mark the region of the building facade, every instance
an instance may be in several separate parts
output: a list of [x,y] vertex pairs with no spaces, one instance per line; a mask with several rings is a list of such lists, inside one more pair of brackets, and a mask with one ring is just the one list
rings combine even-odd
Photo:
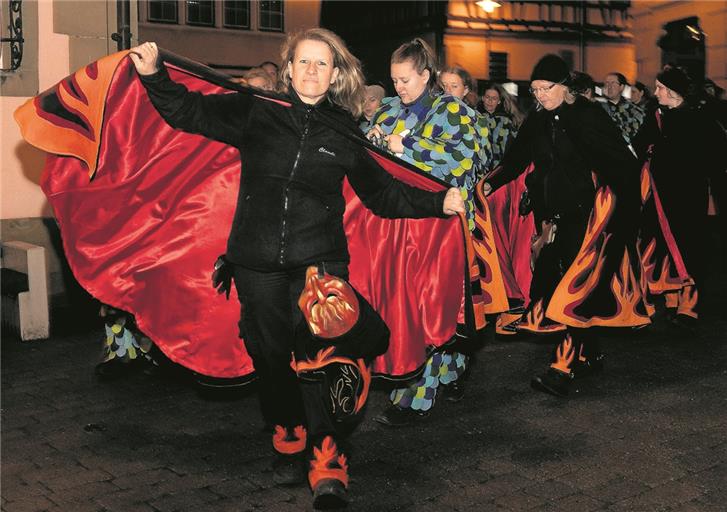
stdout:
[[667,1],[655,2],[644,0],[634,0],[632,10],[638,79],[652,88],[657,74],[665,63],[673,62],[691,69],[693,76],[702,73],[713,80],[723,88],[727,89],[727,1],[722,0],[708,1]]
[[474,0],[453,0],[448,3],[447,23],[443,41],[446,64],[451,65],[458,64],[466,69],[478,80],[490,79],[501,82],[513,81],[523,85],[528,82],[533,67],[542,56],[549,53],[558,54],[575,70],[586,72],[599,82],[611,71],[619,71],[632,81],[636,75],[635,52],[631,27],[630,2],[575,1],[518,1],[478,2]]
[[233,75],[238,74],[265,61],[280,62],[280,45],[285,41],[286,34],[318,26],[321,1],[305,0],[292,1],[238,0],[158,0],[154,1],[140,0],[138,4],[139,36],[140,41],[155,41],[161,46],[171,51]]

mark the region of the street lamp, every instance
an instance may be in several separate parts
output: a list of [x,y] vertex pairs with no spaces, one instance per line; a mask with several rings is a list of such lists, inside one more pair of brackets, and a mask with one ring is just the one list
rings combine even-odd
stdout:
[[501,5],[499,2],[491,0],[481,0],[475,3],[486,12],[489,13],[494,13],[495,9],[500,7]]

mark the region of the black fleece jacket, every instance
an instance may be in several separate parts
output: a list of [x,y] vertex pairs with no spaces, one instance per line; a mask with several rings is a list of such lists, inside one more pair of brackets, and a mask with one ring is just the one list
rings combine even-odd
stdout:
[[603,108],[579,96],[573,104],[564,103],[553,111],[542,110],[531,112],[505,156],[499,169],[488,181],[494,190],[519,176],[532,162],[535,170],[525,179],[537,220],[547,219],[555,216],[588,215],[593,205],[595,189],[591,174],[595,172],[601,184],[609,186],[623,206],[630,206],[624,210],[626,215],[636,215],[639,203],[639,168],[637,159],[628,148],[619,131]]
[[[346,130],[356,132],[357,128],[351,116],[325,99],[315,106],[304,104],[293,91],[284,99],[292,104],[292,108],[252,94],[242,93],[204,95],[190,91],[170,79],[166,68],[154,74],[140,77],[153,104],[167,122],[173,127],[232,145],[240,151],[243,167],[237,206],[227,246],[227,258],[234,263],[260,271],[284,270],[323,261],[350,261],[343,225],[345,203],[342,191],[343,180],[346,176],[363,203],[377,215],[388,218],[444,217],[443,204],[446,191],[434,193],[415,188],[396,180],[379,166],[361,144],[341,133]],[[331,120],[341,129],[333,130]]]

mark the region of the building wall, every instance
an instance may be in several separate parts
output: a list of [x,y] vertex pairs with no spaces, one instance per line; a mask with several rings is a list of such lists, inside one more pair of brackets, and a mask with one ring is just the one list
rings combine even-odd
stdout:
[[[109,37],[116,29],[116,2],[101,0],[72,1],[68,0],[26,0],[23,4],[23,27],[37,27],[37,31],[29,32],[24,29],[25,44],[23,61],[19,71],[3,73],[2,87],[0,91],[0,156],[2,164],[0,175],[0,234],[3,240],[20,240],[45,246],[48,264],[51,298],[54,305],[68,303],[68,294],[77,295],[81,293],[74,281],[63,256],[59,233],[50,207],[39,185],[46,154],[23,141],[13,116],[14,110],[40,92],[51,87],[77,69],[109,53],[116,51],[116,43]],[[136,32],[136,2],[131,0],[131,17],[132,35]],[[24,80],[21,89],[12,85],[21,75],[32,76],[34,80]]]
[[[516,81],[528,81],[534,66],[541,57],[549,53],[561,54],[566,51],[572,53],[574,69],[587,72],[597,81],[601,81],[609,71],[618,70],[631,80],[636,78],[635,48],[630,37],[629,25],[630,20],[619,11],[614,11],[610,17],[598,8],[588,9],[587,22],[603,28],[603,35],[586,38],[582,46],[573,26],[580,22],[582,13],[576,8],[580,3],[568,5],[553,5],[543,2],[539,4],[503,1],[501,7],[489,14],[484,13],[472,0],[453,0],[449,2],[447,27],[444,38],[446,65],[460,64],[479,80],[489,78],[489,52],[503,52],[508,54],[508,79]],[[569,30],[560,30],[555,23],[571,24]],[[517,23],[528,19],[534,25],[527,28]],[[550,22],[554,24],[549,27],[538,26],[537,23]],[[507,20],[514,22],[508,27]]]
[[631,9],[633,19],[638,79],[648,85],[653,86],[656,76],[661,68],[661,50],[656,43],[663,33],[663,25],[671,21],[694,16],[699,18],[700,27],[706,34],[706,75],[722,87],[727,89],[727,1],[721,0],[693,1],[670,1],[654,2],[646,0],[634,0]]
[[259,2],[251,2],[251,30],[224,28],[222,21],[222,0],[216,0],[215,5],[215,27],[190,26],[185,23],[183,2],[179,2],[179,24],[154,23],[148,21],[148,4],[144,1],[139,2],[139,32],[141,41],[153,41],[162,47],[186,57],[213,66],[231,67],[232,71],[253,67],[267,60],[275,62],[280,62],[280,47],[288,33],[319,26],[321,2],[308,0],[288,1],[284,3],[284,24],[285,32],[272,32],[259,30],[257,6]]

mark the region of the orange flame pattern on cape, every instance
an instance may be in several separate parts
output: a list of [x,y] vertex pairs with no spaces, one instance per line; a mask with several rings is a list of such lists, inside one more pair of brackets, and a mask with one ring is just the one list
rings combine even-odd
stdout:
[[678,300],[678,306],[677,313],[689,316],[698,319],[698,314],[696,308],[698,301],[698,291],[696,287],[692,285],[686,286],[679,291]]
[[347,488],[349,483],[347,459],[344,454],[338,454],[337,447],[331,436],[326,436],[321,444],[321,448],[313,447],[313,459],[310,464],[310,469],[308,477],[311,488],[314,489],[321,480],[328,479],[333,479],[338,480]]
[[275,450],[279,453],[289,455],[299,453],[305,449],[307,440],[307,430],[301,425],[295,426],[292,435],[288,436],[288,430],[284,427],[280,425],[275,425],[275,430],[273,436],[273,445]]
[[651,193],[651,174],[650,176],[648,161],[642,169],[641,176],[641,196],[642,204],[646,202],[649,197]]
[[562,331],[566,329],[565,325],[556,322],[550,325],[544,325],[545,316],[545,312],[542,299],[539,299],[522,318],[517,327],[518,330],[523,330],[536,333],[548,333]]
[[564,373],[571,374],[571,365],[575,357],[575,353],[571,336],[568,334],[556,349],[555,360],[551,365],[551,367]]
[[331,346],[319,351],[313,360],[309,359],[305,361],[296,361],[294,356],[291,361],[291,367],[299,376],[301,373],[314,371],[333,363],[352,365],[356,367],[360,373],[363,383],[363,388],[354,409],[354,413],[358,413],[363,407],[366,402],[370,387],[371,379],[371,371],[362,358],[355,361],[349,358],[341,356],[332,356],[335,350],[335,346]]
[[671,291],[664,293],[665,304],[666,308],[671,308],[669,309],[677,308],[679,304],[679,296],[678,291]]
[[656,239],[652,239],[648,244],[642,255],[642,263],[643,273],[646,279],[649,291],[654,294],[659,294],[680,289],[686,284],[693,284],[692,278],[686,283],[682,282],[681,278],[672,272],[673,268],[668,254],[664,255],[661,261],[659,277],[655,277],[655,270],[657,266],[656,256],[654,255],[657,243]]
[[[123,51],[105,57],[77,71],[43,94],[30,99],[15,111],[14,116],[23,137],[27,142],[49,153],[72,156],[80,159],[87,165],[89,178],[94,176],[101,142],[101,133],[108,89],[118,64],[129,52]],[[74,129],[74,123],[64,122],[62,118],[45,112],[41,105],[41,99],[48,94],[55,94],[64,109],[83,123],[83,127]]]
[[548,306],[546,316],[555,321],[574,327],[608,326],[619,327],[645,325],[650,323],[649,317],[637,311],[636,306],[644,300],[640,282],[633,273],[628,251],[624,249],[623,258],[618,269],[611,279],[610,288],[617,305],[616,312],[609,317],[592,315],[586,318],[576,315],[575,310],[596,288],[605,276],[602,275],[606,249],[611,236],[605,229],[613,213],[616,201],[612,191],[607,187],[601,187],[597,191],[583,243],[575,259],[558,285]]
[[475,193],[480,201],[475,216],[475,223],[478,235],[477,237],[471,237],[474,256],[470,260],[475,267],[480,266],[484,270],[479,273],[482,292],[485,299],[482,311],[487,314],[499,313],[507,310],[509,306],[507,295],[498,256],[492,224],[492,218],[483,188],[485,181],[481,180],[476,186]]

